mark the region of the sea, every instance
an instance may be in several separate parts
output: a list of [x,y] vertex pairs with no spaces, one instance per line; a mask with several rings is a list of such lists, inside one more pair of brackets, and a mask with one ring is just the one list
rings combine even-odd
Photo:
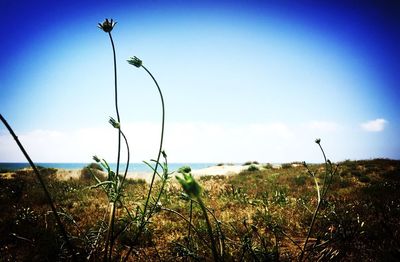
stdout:
[[[65,169],[72,170],[81,169],[85,167],[91,163],[35,163],[36,166],[44,167],[48,168]],[[169,171],[175,171],[184,166],[189,166],[192,170],[196,170],[205,168],[217,165],[217,163],[168,163],[168,167]],[[0,162],[0,170],[16,170],[24,168],[30,167],[29,163],[20,162],[20,163],[15,162],[11,163]],[[128,171],[131,172],[152,172],[152,169],[143,163],[130,163]],[[111,169],[115,171],[116,169],[116,163],[109,163]],[[120,164],[120,170],[125,170],[126,164]]]

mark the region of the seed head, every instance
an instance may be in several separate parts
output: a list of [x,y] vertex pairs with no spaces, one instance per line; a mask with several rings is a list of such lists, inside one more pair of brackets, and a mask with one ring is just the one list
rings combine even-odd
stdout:
[[141,60],[135,56],[130,58],[127,61],[128,63],[137,67],[138,68],[140,68],[142,65],[142,60]]
[[117,23],[112,21],[114,20],[112,19],[109,21],[108,19],[104,19],[106,20],[102,23],[98,23],[98,27],[103,30],[103,31],[107,33],[111,32],[116,24]]
[[119,129],[120,127],[120,123],[117,122],[114,118],[110,117],[109,123],[115,128]]
[[164,158],[167,158],[167,155],[163,149],[162,152],[161,152]]
[[320,144],[321,140],[322,139],[318,138],[315,140],[315,143]]
[[93,157],[93,160],[97,162],[98,164],[100,161],[100,160],[95,154]]

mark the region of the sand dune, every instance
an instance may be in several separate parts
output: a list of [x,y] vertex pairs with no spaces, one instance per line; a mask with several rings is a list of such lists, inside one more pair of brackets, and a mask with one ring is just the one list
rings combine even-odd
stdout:
[[[232,175],[237,174],[244,170],[248,169],[248,166],[236,165],[224,165],[220,166],[213,166],[201,169],[192,170],[192,175],[196,177],[206,176],[227,175]],[[58,169],[55,175],[57,179],[64,180],[79,179],[82,170],[78,169]],[[127,177],[129,179],[144,179],[147,183],[151,183],[152,172],[138,172],[132,171],[134,172],[128,172]],[[14,177],[14,174],[10,173],[6,173],[1,176],[10,178]]]

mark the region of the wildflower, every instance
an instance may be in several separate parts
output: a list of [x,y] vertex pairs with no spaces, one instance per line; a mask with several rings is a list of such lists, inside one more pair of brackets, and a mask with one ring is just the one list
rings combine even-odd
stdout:
[[109,21],[108,19],[104,19],[106,20],[101,24],[102,23],[98,23],[99,26],[98,27],[104,31],[104,32],[109,33],[111,32],[116,24],[117,23],[112,21],[114,20],[112,19]]
[[120,127],[120,123],[117,122],[114,118],[110,117],[109,123],[115,128],[119,129]]
[[320,144],[321,140],[322,139],[318,138],[315,140],[315,143]]
[[142,66],[142,60],[141,60],[135,56],[130,58],[127,61],[128,63],[137,67],[138,68]]

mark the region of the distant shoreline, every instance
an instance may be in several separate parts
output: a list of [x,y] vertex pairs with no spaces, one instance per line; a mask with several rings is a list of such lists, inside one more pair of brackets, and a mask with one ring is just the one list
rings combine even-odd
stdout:
[[[206,163],[200,164],[198,163],[194,164],[185,164],[190,166],[192,170],[191,173],[194,177],[211,176],[226,176],[239,174],[239,173],[248,169],[250,164],[245,165],[243,164],[221,164],[223,163],[215,164]],[[49,168],[55,168],[56,170],[55,177],[60,180],[79,179],[81,175],[82,169],[88,164],[84,164],[82,168],[76,168],[72,169],[64,168],[46,167]],[[142,179],[150,184],[153,172],[146,166],[148,170],[142,171],[130,171],[126,174],[128,179]],[[251,166],[254,166],[259,169],[263,169],[264,164],[251,164]],[[182,167],[186,165],[184,164],[178,164],[176,163],[170,165]],[[280,164],[271,167],[277,169],[281,168]],[[178,168],[170,169],[169,172],[175,172]],[[16,170],[7,173],[3,173],[3,175],[9,174],[13,174]],[[29,165],[21,169],[30,169]],[[193,168],[193,165],[198,168],[197,169]],[[37,166],[41,166],[39,162]],[[2,166],[0,163],[0,170]]]
[[[35,163],[35,165],[47,168],[63,169],[68,170],[81,170],[92,162],[86,163]],[[217,165],[217,163],[169,163],[168,165],[170,170],[174,171],[178,169],[183,166],[190,166],[193,170],[205,168]],[[19,169],[28,168],[30,167],[29,163],[21,162],[0,162],[0,170],[7,170],[14,171]],[[142,163],[130,163],[128,172],[151,172],[151,170],[146,164]],[[116,163],[109,163],[111,169],[116,170]],[[123,162],[120,166],[120,170],[124,170],[126,166]]]

